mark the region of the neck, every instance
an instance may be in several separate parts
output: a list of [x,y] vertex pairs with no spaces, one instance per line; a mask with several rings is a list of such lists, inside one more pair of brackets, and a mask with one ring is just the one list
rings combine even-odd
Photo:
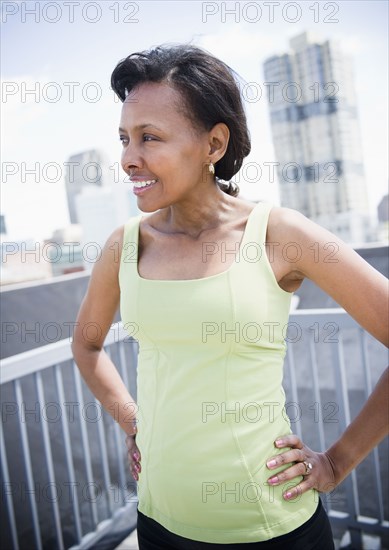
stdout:
[[221,190],[216,183],[208,192],[187,200],[171,205],[162,211],[163,223],[169,228],[169,232],[183,233],[194,238],[198,237],[202,232],[216,227],[226,219],[227,215],[234,206],[235,198],[228,195]]

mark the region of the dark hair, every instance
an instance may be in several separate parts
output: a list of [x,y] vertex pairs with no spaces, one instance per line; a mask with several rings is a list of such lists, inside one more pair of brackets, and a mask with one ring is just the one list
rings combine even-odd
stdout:
[[225,123],[230,131],[229,143],[225,154],[215,165],[215,174],[220,188],[228,194],[235,196],[240,192],[236,183],[218,180],[229,180],[240,170],[244,158],[249,154],[251,147],[250,138],[236,74],[228,65],[200,48],[190,45],[177,45],[173,46],[160,46],[150,50],[131,54],[116,65],[111,77],[111,86],[123,103],[130,90],[145,82],[166,82],[182,94],[186,114],[196,126],[209,130],[219,122]]

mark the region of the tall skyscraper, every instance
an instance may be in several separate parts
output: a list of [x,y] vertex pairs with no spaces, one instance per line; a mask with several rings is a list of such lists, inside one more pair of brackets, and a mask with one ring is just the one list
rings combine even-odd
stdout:
[[348,242],[363,242],[369,239],[369,216],[354,85],[351,63],[336,41],[330,40],[321,42],[308,33],[303,33],[290,40],[290,52],[267,58],[264,64],[265,83],[267,87],[272,130],[282,206],[294,208]]
[[79,223],[76,206],[76,196],[81,192],[84,187],[89,186],[103,187],[109,185],[110,181],[109,166],[108,160],[102,152],[93,149],[71,156],[66,164],[66,172],[65,181],[69,211],[70,220],[71,224],[75,224]]

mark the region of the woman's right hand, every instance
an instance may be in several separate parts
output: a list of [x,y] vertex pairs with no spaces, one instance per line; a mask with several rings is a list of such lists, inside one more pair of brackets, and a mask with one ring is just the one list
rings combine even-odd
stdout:
[[126,438],[126,443],[128,451],[128,461],[131,473],[134,479],[138,482],[139,476],[138,474],[141,472],[141,467],[140,463],[141,457],[140,452],[136,444],[136,434],[134,435],[128,435]]

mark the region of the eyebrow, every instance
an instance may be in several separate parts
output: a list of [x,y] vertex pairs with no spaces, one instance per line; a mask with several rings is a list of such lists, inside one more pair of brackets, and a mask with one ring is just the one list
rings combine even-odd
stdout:
[[[146,124],[142,124],[135,127],[134,130],[137,131],[142,130],[146,128],[153,128],[159,131],[163,131],[160,128],[150,123],[144,123]],[[125,132],[127,131],[123,128],[119,127],[119,132]]]

